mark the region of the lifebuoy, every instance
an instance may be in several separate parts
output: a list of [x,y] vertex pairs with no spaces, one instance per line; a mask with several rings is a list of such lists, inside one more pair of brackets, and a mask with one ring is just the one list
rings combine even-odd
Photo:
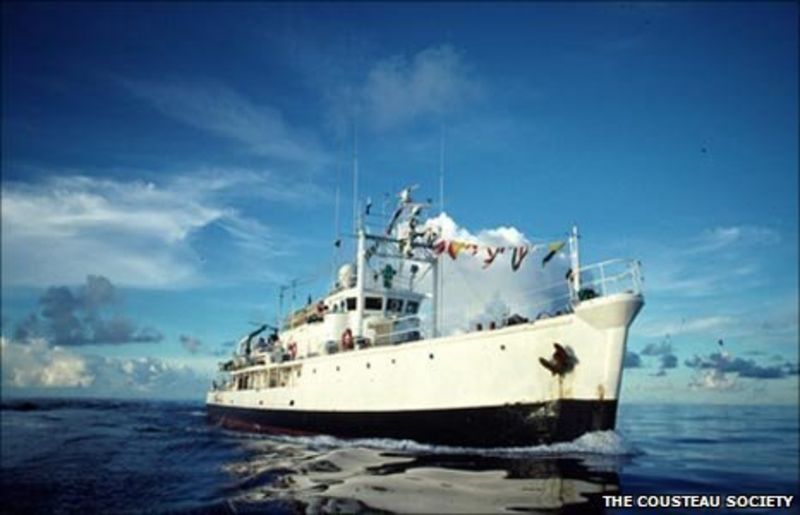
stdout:
[[351,329],[347,328],[342,334],[341,340],[342,350],[353,350],[353,337]]

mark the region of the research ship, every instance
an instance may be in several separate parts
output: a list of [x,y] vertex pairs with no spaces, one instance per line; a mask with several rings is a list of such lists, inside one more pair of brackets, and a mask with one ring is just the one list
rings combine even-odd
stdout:
[[[341,438],[387,438],[453,446],[494,447],[524,446],[574,439],[585,432],[614,429],[628,332],[644,302],[639,261],[613,260],[586,266],[580,264],[577,226],[560,241],[510,247],[491,247],[479,241],[446,240],[433,218],[423,222],[422,215],[431,205],[414,201],[406,188],[380,230],[369,229],[362,219],[356,229],[355,261],[339,267],[329,293],[291,311],[274,326],[264,324],[241,339],[232,359],[220,364],[221,377],[206,395],[208,418],[227,428],[290,435],[330,435]],[[538,256],[529,266],[545,266],[556,255],[570,265],[563,281],[564,300],[538,312],[521,312],[453,332],[442,331],[442,262],[455,259],[480,259],[484,266],[512,266],[517,271],[526,256]]]

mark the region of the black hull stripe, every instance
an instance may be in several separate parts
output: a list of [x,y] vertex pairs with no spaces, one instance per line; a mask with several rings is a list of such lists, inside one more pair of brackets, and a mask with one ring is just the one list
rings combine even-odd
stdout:
[[409,439],[422,443],[458,446],[484,447],[524,446],[572,440],[589,431],[614,429],[618,401],[561,400],[547,403],[461,409],[390,412],[324,412],[293,410],[275,410],[242,408],[209,404],[207,410],[210,420],[227,428],[281,434],[304,435],[326,434],[342,438],[380,438]]

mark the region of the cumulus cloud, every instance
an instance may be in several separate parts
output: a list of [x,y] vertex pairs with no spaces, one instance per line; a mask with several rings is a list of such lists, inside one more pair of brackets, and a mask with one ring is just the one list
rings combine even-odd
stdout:
[[781,379],[789,375],[797,374],[797,364],[786,362],[781,364],[766,366],[758,364],[755,360],[736,357],[724,351],[718,351],[705,356],[696,355],[685,361],[685,365],[696,370],[697,374],[689,385],[694,388],[701,388],[723,390],[731,389],[737,386],[739,378],[743,378],[759,380],[768,380]]
[[753,359],[745,359],[737,357],[733,357],[725,351],[712,353],[707,356],[703,357],[696,355],[692,358],[685,361],[687,367],[698,369],[711,369],[718,370],[724,373],[736,373],[739,377],[759,379],[778,379],[786,376],[785,367],[776,365],[774,366],[764,366],[757,364]]
[[20,388],[31,387],[54,388],[68,388],[73,387],[82,388],[90,386],[95,379],[86,360],[79,355],[69,350],[57,346],[52,348],[44,339],[35,339],[27,344],[14,343],[3,337],[1,341],[2,351],[2,381],[4,387]]
[[[564,275],[569,266],[569,258],[563,250],[545,266],[542,266],[543,251],[532,253],[527,256],[517,271],[513,271],[511,265],[511,252],[500,255],[490,267],[483,269],[483,255],[472,256],[469,252],[462,252],[455,261],[445,256],[440,261],[443,275],[442,310],[442,328],[445,335],[465,330],[480,321],[485,326],[492,321],[499,323],[510,314],[517,314],[532,319],[543,313],[552,314],[557,310],[566,308],[569,300],[569,288]],[[441,238],[494,246],[510,246],[528,245],[532,242],[520,231],[512,227],[502,227],[479,230],[474,233],[459,225],[445,213],[427,221],[427,226],[440,231]]]
[[45,287],[52,284],[78,284],[91,272],[114,278],[118,284],[142,287],[179,287],[195,284],[200,280],[198,270],[202,261],[192,244],[193,238],[209,227],[221,228],[239,254],[246,257],[255,254],[262,260],[284,247],[275,243],[276,236],[270,228],[229,206],[247,195],[257,195],[263,199],[299,204],[301,198],[321,198],[313,186],[302,182],[292,183],[275,179],[273,173],[248,170],[202,170],[194,173],[177,176],[160,185],[139,181],[122,181],[75,176],[51,177],[35,184],[7,183],[2,184],[2,279],[4,284]]
[[666,340],[658,343],[651,343],[647,345],[641,352],[643,355],[652,356],[667,354],[672,352],[672,346],[670,341]]
[[153,357],[127,358],[114,358],[80,354],[72,349],[50,345],[44,338],[25,343],[16,342],[3,337],[0,343],[2,350],[2,386],[11,391],[42,393],[51,390],[101,396],[136,396],[141,395],[161,397],[196,396],[204,392],[209,378],[189,367],[172,364]]
[[663,370],[676,368],[678,365],[678,360],[677,356],[671,353],[661,354],[660,363],[661,369]]
[[369,122],[378,129],[386,129],[404,125],[422,117],[431,116],[439,117],[451,112],[477,96],[480,90],[480,84],[472,75],[461,54],[448,44],[438,47],[427,48],[410,58],[400,55],[394,56],[377,62],[369,72],[363,90],[363,101],[365,113]]
[[232,89],[218,83],[195,81],[172,82],[151,80],[122,79],[121,84],[133,95],[146,101],[165,115],[185,124],[240,143],[256,154],[289,161],[320,165],[328,159],[326,153],[312,135],[292,127],[288,124],[280,110],[270,105],[258,105]]
[[65,286],[48,288],[39,299],[40,310],[38,314],[32,312],[17,325],[14,335],[17,340],[23,341],[36,337],[46,337],[57,346],[66,346],[92,344],[149,343],[162,341],[163,335],[158,331],[149,327],[139,328],[130,319],[119,313],[108,316],[106,310],[118,303],[118,294],[113,284],[106,277],[90,275],[86,279],[86,284],[74,290]]
[[689,384],[689,388],[696,390],[728,391],[741,389],[741,385],[737,383],[735,376],[726,375],[723,371],[712,369],[696,375]]
[[636,352],[630,351],[626,351],[624,358],[623,365],[624,368],[640,368],[642,365],[642,361],[640,356]]
[[660,377],[667,374],[667,370],[677,368],[679,360],[674,353],[670,336],[668,335],[665,339],[658,343],[652,342],[646,345],[641,352],[642,356],[657,357],[657,363],[659,368],[657,372],[652,375]]

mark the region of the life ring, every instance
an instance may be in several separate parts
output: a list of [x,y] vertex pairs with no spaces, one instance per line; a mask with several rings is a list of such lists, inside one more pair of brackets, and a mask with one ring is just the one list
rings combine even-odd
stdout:
[[296,359],[297,351],[297,344],[294,342],[290,342],[288,345],[288,351],[292,360]]
[[341,340],[342,350],[353,350],[353,337],[351,329],[347,328],[342,334]]

